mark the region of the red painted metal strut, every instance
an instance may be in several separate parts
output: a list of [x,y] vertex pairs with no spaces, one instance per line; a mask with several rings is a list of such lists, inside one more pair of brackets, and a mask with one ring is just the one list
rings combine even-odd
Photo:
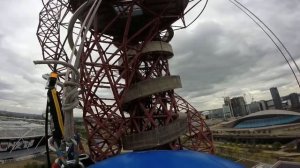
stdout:
[[[48,0],[40,14],[40,22],[37,34],[42,48],[44,60],[56,60],[68,62],[70,58],[66,52],[70,49],[64,44],[68,43],[77,50],[81,47],[75,43],[75,37],[79,36],[83,41],[83,51],[80,56],[79,70],[80,74],[80,98],[83,111],[83,117],[85,125],[90,153],[93,160],[102,160],[120,153],[122,149],[136,150],[165,149],[179,150],[185,148],[193,150],[213,153],[214,150],[211,133],[198,111],[182,98],[174,93],[174,89],[181,87],[180,77],[170,74],[168,60],[174,56],[172,46],[168,43],[173,35],[172,24],[179,19],[184,20],[184,11],[189,11],[189,0],[103,0],[90,28],[86,35],[78,34],[84,20],[91,5],[84,0]],[[50,65],[51,70],[55,70],[59,73],[65,73],[66,69],[62,67],[55,67]],[[73,13],[77,17],[71,21],[65,19]],[[59,80],[63,82],[64,78],[60,77]],[[62,28],[69,26],[67,30]]]

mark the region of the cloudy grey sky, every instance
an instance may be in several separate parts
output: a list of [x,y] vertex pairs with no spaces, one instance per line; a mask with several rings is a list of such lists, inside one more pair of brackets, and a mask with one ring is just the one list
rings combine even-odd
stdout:
[[[170,61],[171,73],[181,75],[183,89],[175,90],[199,110],[203,110],[221,107],[224,96],[244,96],[249,103],[252,96],[255,100],[270,99],[269,87],[277,86],[282,96],[292,92],[300,92],[296,82],[284,60],[273,44],[261,30],[244,14],[227,0],[209,0],[208,6],[202,15],[192,26],[185,30],[176,31],[175,36],[171,42],[176,55]],[[0,56],[1,60],[0,73],[0,110],[6,110],[41,114],[45,107],[46,99],[45,81],[40,77],[49,70],[43,66],[34,66],[31,61],[41,59],[41,50],[35,34],[38,23],[38,14],[42,7],[41,0],[0,0]],[[300,62],[300,0],[294,0],[284,1],[280,0],[239,0],[244,4],[264,21],[278,36],[290,51],[299,64]]]

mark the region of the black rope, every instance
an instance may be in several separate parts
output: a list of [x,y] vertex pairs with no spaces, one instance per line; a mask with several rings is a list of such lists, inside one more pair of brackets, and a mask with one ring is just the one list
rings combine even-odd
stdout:
[[48,106],[49,105],[47,101],[46,109],[45,124],[45,134],[46,146],[46,150],[47,162],[48,168],[52,167],[51,166],[50,155],[49,149],[48,138],[48,115],[49,111]]
[[48,139],[49,138],[48,134],[49,134],[48,130],[49,123],[48,125],[49,117],[49,113],[51,113],[51,103],[53,103],[53,98],[51,98],[51,88],[52,90],[55,86],[57,79],[56,77],[51,77],[51,73],[48,80],[47,88],[46,86],[47,90],[48,88],[47,95],[47,101],[46,108],[45,113],[46,111],[45,120],[45,134],[46,146],[46,150],[47,164],[49,168],[51,168],[50,152],[49,148]]

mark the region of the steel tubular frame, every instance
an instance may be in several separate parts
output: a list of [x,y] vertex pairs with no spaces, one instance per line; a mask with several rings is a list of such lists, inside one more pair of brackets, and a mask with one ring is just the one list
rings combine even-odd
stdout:
[[[66,53],[64,49],[63,50],[63,45],[61,41],[60,28],[59,18],[62,18],[65,14],[66,13],[62,13],[67,9],[67,3],[63,0],[51,0],[44,4],[44,8],[42,10],[39,15],[39,23],[37,31],[37,35],[38,39],[39,42],[42,47],[42,51],[43,59],[46,60],[60,60],[66,62],[68,62],[68,58]],[[60,68],[54,67],[58,65],[49,65],[51,70],[57,69],[55,70],[60,71]]]
[[[155,129],[166,126],[171,123],[178,118],[178,113],[173,90],[159,92],[144,98],[140,98],[129,103],[128,104],[129,108],[127,110],[130,115],[131,124],[130,129],[131,129],[130,134],[137,134]],[[140,60],[134,79],[132,84],[140,82],[144,80],[151,80],[159,77],[170,76],[168,61],[164,57],[166,56],[157,56],[150,60]],[[164,146],[154,146],[154,148],[163,149],[179,149],[172,145],[176,139],[170,143],[170,145],[162,144]],[[178,135],[177,139],[180,137]]]
[[[180,149],[185,148],[198,151],[203,151],[213,153],[214,151],[211,132],[201,117],[200,113],[181,97],[174,93],[173,89],[163,91],[135,99],[129,102],[124,102],[124,98],[131,87],[140,82],[160,78],[172,76],[169,70],[168,60],[162,51],[146,53],[143,51],[148,44],[153,41],[161,41],[164,39],[158,35],[164,30],[170,31],[170,24],[180,17],[183,21],[183,13],[169,15],[165,13],[170,3],[158,13],[138,0],[134,0],[115,3],[123,8],[117,14],[110,18],[103,18],[107,11],[101,11],[107,4],[100,6],[100,10],[93,23],[92,27],[84,38],[82,33],[77,35],[85,40],[84,42],[83,51],[80,57],[80,85],[81,93],[80,97],[83,108],[83,116],[86,129],[88,133],[88,143],[92,159],[96,161],[105,159],[120,153],[123,147],[122,141],[126,136],[137,135],[162,128],[178,121],[181,113],[186,113],[187,121],[187,130],[185,135],[178,135],[170,142],[149,148],[147,149]],[[44,60],[58,60],[68,62],[70,57],[66,54],[65,41],[61,41],[62,35],[60,29],[67,14],[75,11],[76,2],[80,3],[85,2],[81,0],[69,2],[62,0],[49,0],[40,13],[40,20],[37,34],[42,50]],[[134,13],[137,5],[138,6],[149,13],[153,14],[152,18],[147,20],[143,25],[136,30],[132,24],[136,23],[134,19]],[[120,35],[116,36],[117,32],[116,25],[122,20],[124,30]],[[60,73],[64,73],[66,68],[49,65],[51,70]],[[105,22],[105,26],[99,26],[101,21]],[[83,16],[77,19],[82,22]],[[174,18],[170,22],[166,18]],[[74,25],[74,27],[80,27],[80,25]],[[60,81],[65,80],[60,77]],[[159,2],[168,2],[166,1],[156,1]],[[73,34],[76,34],[74,29]]]
[[[124,81],[119,74],[118,76],[119,70],[117,64],[121,56],[121,52],[116,50],[118,49],[112,45],[112,38],[103,36],[94,36],[91,32],[89,39],[85,44],[85,49],[82,57],[80,69],[82,75],[81,84],[83,103],[83,114],[85,125],[89,135],[88,139],[91,155],[94,160],[102,160],[108,157],[119,154],[122,148],[121,143],[121,137],[123,130],[124,117],[120,112],[120,90],[125,87]],[[109,44],[104,48],[105,44]]]
[[178,106],[178,108],[181,113],[185,113],[187,114],[188,126],[188,130],[184,136],[183,136],[181,141],[184,148],[190,149],[196,151],[200,151],[210,153],[215,153],[214,149],[212,133],[199,112],[183,98],[177,94],[175,94],[175,98]]

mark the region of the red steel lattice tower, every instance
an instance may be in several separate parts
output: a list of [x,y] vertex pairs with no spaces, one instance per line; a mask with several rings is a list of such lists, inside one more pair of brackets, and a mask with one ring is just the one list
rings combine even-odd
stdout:
[[[89,15],[89,10],[94,8],[97,1],[75,0],[48,0],[40,14],[40,21],[37,34],[42,48],[44,60],[56,60],[72,63],[66,51],[72,50],[80,61],[78,67],[80,74],[80,101],[82,106],[85,125],[88,134],[87,138],[91,156],[95,160],[101,160],[119,154],[122,149],[135,150],[164,149],[176,150],[185,148],[193,150],[213,153],[212,134],[198,111],[194,108],[181,97],[174,93],[174,89],[181,87],[180,77],[170,74],[168,60],[174,56],[172,47],[169,43],[174,34],[172,26],[177,20],[182,20],[184,24],[180,28],[185,28],[184,15],[200,3],[202,1],[176,0],[105,0],[99,1],[99,8],[96,8],[94,18]],[[51,69],[63,74],[67,71],[63,66],[57,67],[51,65]],[[82,44],[77,44],[75,37],[81,38]],[[60,77],[59,81],[63,83],[65,78]],[[91,25],[87,26],[85,21],[90,21]],[[64,44],[69,43],[69,48]]]

